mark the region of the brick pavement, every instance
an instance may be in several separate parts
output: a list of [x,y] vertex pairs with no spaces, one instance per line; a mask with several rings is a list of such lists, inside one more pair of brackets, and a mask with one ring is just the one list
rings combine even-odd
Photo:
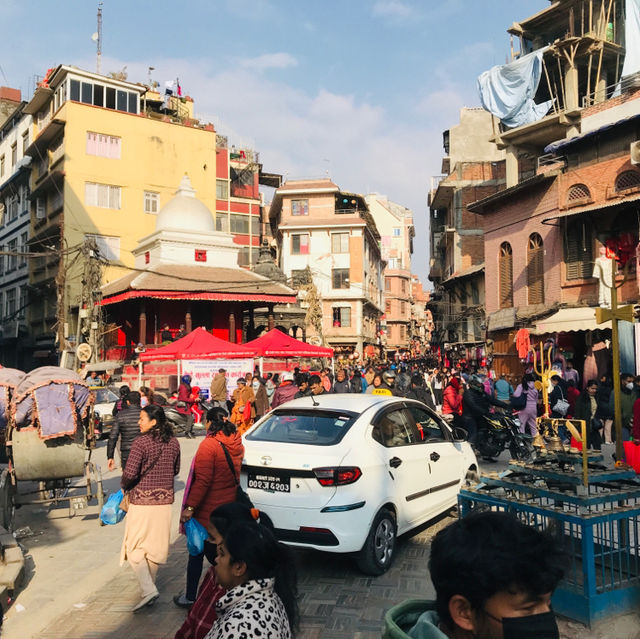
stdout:
[[[298,561],[301,622],[300,638],[369,639],[380,638],[383,615],[389,607],[407,598],[434,595],[426,567],[430,540],[451,518],[444,518],[412,537],[399,540],[398,552],[393,566],[386,574],[376,578],[363,575],[350,557],[305,551],[295,552]],[[72,607],[37,635],[41,639],[112,639],[126,637],[138,639],[170,639],[184,619],[184,611],[175,607],[171,600],[173,595],[183,588],[187,554],[184,539],[179,539],[172,547],[169,562],[159,573],[158,585],[161,595],[155,606],[134,615],[130,610],[140,597],[137,583],[130,569],[125,568],[113,579],[81,603],[82,607]]]

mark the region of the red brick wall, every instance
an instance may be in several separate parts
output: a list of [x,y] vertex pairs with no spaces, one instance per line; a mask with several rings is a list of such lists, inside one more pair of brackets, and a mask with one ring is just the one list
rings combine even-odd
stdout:
[[582,111],[581,115],[583,119],[594,114],[625,103],[629,101],[640,97],[640,88],[632,90],[614,98],[609,99],[586,108]]
[[511,244],[513,255],[513,269],[514,303],[515,307],[527,305],[527,286],[526,273],[528,237],[535,232],[540,234],[544,242],[545,294],[545,304],[561,300],[561,269],[563,257],[562,239],[558,227],[541,224],[542,220],[551,216],[557,209],[558,192],[556,179],[551,184],[547,183],[531,189],[496,206],[493,212],[484,215],[485,225],[485,249],[484,253],[485,269],[485,294],[486,312],[491,313],[499,310],[498,285],[498,256],[501,243],[507,241]]

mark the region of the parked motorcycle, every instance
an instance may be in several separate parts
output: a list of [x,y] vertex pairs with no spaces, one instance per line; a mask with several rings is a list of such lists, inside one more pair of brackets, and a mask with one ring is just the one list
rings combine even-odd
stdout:
[[[164,410],[167,421],[172,424],[176,436],[182,435],[186,434],[187,415],[184,414],[178,411],[176,405],[164,405]],[[194,430],[203,429],[205,425],[204,422],[204,417],[209,409],[213,407],[213,405],[210,401],[200,400],[199,405],[203,412],[203,421],[199,424],[194,424]]]
[[534,452],[532,444],[533,436],[520,432],[518,419],[506,413],[495,413],[484,416],[479,427],[477,447],[480,455],[484,458],[497,458],[507,447],[513,460],[528,461],[532,459]]

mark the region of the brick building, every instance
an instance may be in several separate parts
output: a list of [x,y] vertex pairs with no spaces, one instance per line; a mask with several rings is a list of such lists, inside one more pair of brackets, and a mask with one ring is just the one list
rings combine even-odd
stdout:
[[476,359],[483,356],[484,332],[484,246],[482,217],[468,208],[469,204],[494,193],[504,186],[505,174],[504,154],[488,141],[493,130],[490,115],[482,110],[463,108],[460,113],[460,123],[443,134],[445,156],[442,165],[444,175],[438,176],[429,195],[431,256],[429,277],[435,288],[427,306],[433,315],[434,329],[432,336],[432,345],[450,353],[454,359]]

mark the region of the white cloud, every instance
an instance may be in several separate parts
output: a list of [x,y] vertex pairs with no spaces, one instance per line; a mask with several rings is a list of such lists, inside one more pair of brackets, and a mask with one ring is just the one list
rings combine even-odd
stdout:
[[246,58],[240,59],[239,63],[242,68],[252,69],[257,71],[261,71],[274,68],[281,69],[298,66],[298,62],[294,55],[284,52],[264,54],[253,58]]
[[373,16],[386,17],[397,19],[406,19],[412,17],[415,12],[411,6],[400,0],[378,0],[373,7]]

